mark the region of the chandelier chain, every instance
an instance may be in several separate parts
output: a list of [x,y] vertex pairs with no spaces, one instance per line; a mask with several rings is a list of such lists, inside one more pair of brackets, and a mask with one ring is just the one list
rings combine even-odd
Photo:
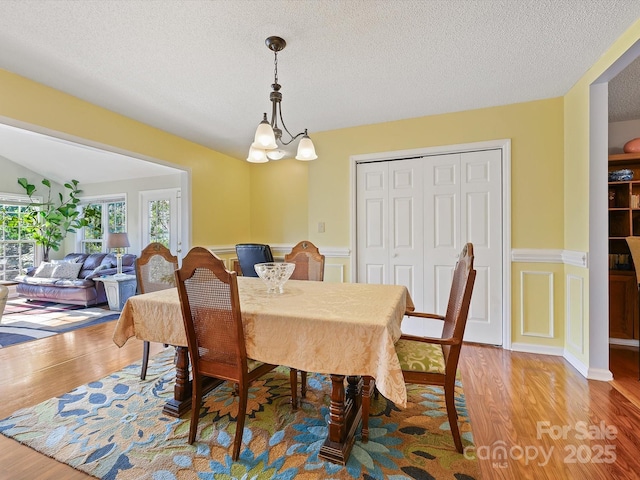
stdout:
[[277,84],[278,84],[278,69],[277,71],[278,61],[277,55],[278,51],[274,52],[274,83]]

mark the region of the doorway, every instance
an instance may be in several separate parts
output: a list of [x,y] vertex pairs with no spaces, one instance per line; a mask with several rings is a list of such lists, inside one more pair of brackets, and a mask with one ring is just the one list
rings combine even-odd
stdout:
[[590,86],[589,101],[589,250],[590,254],[589,269],[589,352],[588,378],[611,381],[609,334],[609,324],[608,231],[601,226],[608,224],[607,203],[608,137],[608,86],[610,81],[633,62],[640,57],[640,41],[638,41],[622,55]]

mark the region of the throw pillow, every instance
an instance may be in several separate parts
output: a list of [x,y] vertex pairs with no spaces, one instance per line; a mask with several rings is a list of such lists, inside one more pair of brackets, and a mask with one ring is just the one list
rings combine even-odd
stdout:
[[57,266],[52,263],[48,262],[42,262],[35,272],[33,277],[38,278],[48,278],[52,277],[53,270]]
[[51,276],[55,278],[64,279],[76,279],[80,271],[82,264],[76,263],[61,263],[56,265]]

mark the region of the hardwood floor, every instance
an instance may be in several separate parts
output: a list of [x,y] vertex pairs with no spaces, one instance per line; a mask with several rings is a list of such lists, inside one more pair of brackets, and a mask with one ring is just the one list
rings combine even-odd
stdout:
[[505,351],[498,348],[468,345],[464,347],[460,367],[467,405],[469,410],[475,445],[483,458],[480,462],[483,478],[498,479],[570,479],[574,478],[597,479],[637,479],[640,468],[637,440],[640,429],[640,409],[616,388],[615,383],[626,386],[626,392],[639,398],[637,354],[612,351],[618,373],[625,370],[630,373],[613,382],[601,382],[586,380],[570,364],[560,357],[546,356]]
[[[475,442],[483,477],[487,479],[564,479],[577,478],[600,479],[637,479],[640,463],[636,440],[640,431],[640,388],[637,351],[626,349],[612,349],[612,367],[616,379],[612,382],[587,381],[563,358],[511,352],[488,346],[465,345],[460,362],[460,369]],[[115,371],[142,358],[142,342],[132,339],[121,350],[112,343],[113,321],[103,324],[0,350],[0,390],[4,396],[0,408],[0,419],[19,408],[35,404]],[[0,435],[0,478],[13,480],[86,479],[90,477]],[[580,438],[585,431],[595,437],[607,434],[612,438]],[[152,344],[152,354],[160,350],[162,345]]]

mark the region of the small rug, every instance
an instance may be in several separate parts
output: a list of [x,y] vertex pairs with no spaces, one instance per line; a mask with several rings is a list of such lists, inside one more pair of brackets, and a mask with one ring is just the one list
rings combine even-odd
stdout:
[[[309,374],[307,397],[296,413],[291,410],[288,369],[281,367],[258,379],[250,387],[246,421],[240,457],[236,463],[231,460],[238,405],[232,384],[226,381],[206,396],[201,411],[196,441],[192,446],[187,443],[190,412],[179,419],[162,415],[162,406],[172,394],[174,373],[173,364],[173,349],[169,348],[151,360],[146,381],[139,380],[140,365],[132,365],[101,380],[80,387],[67,394],[18,411],[0,422],[0,432],[36,450],[98,478],[129,480],[135,479],[178,480],[249,478],[254,479],[424,479],[445,478],[467,480],[479,477],[478,461],[456,452],[447,421],[442,388],[408,385],[408,404],[406,409],[399,408],[381,396],[372,402],[372,414],[370,418],[370,440],[366,443],[359,442],[359,431],[346,467],[320,460],[318,453],[327,433],[327,419],[329,414],[330,382],[326,375]],[[472,446],[472,436],[461,383],[455,388],[464,446]]]
[[24,342],[47,337],[77,329],[117,319],[120,314],[100,307],[86,308],[82,306],[39,301],[27,301],[23,299],[8,301],[1,318],[0,329],[0,348],[2,348]]

